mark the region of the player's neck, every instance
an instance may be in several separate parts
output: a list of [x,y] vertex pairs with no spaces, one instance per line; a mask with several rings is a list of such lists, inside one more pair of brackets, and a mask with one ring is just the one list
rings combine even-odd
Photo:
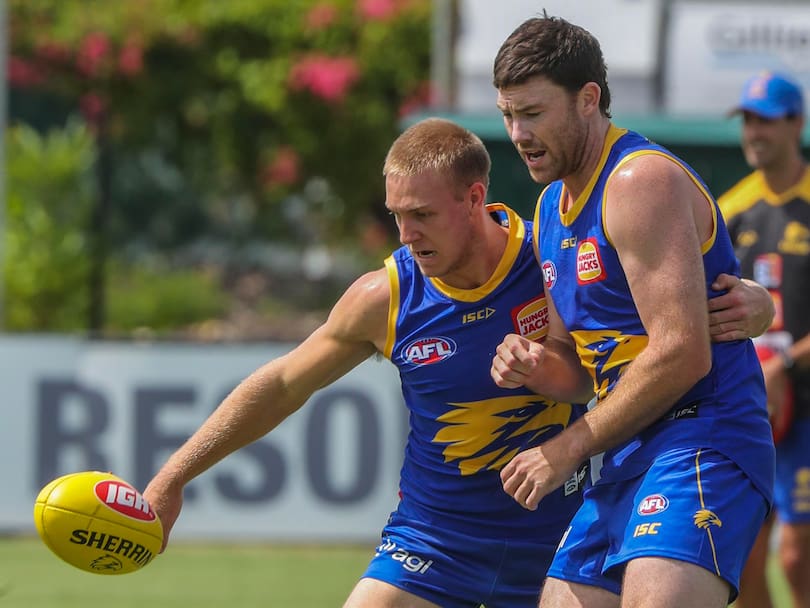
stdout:
[[487,218],[471,236],[468,244],[467,255],[460,255],[460,262],[446,273],[436,278],[446,285],[455,289],[468,290],[479,288],[487,283],[491,279],[505,254],[509,237],[509,228],[500,225]]
[[803,177],[807,165],[803,158],[797,155],[791,158],[789,162],[779,164],[778,166],[763,169],[762,173],[766,183],[771,191],[777,194],[783,193],[797,185]]
[[578,164],[577,170],[562,179],[567,196],[563,202],[563,212],[567,211],[585,191],[592,177],[598,166],[603,153],[606,139],[611,123],[610,119],[602,116],[592,122],[584,146],[584,153]]

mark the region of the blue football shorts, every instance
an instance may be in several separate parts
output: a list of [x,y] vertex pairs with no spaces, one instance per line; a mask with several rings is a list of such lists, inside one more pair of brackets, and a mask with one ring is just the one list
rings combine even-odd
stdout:
[[542,583],[556,548],[556,543],[543,545],[515,540],[479,539],[469,535],[446,531],[406,518],[395,511],[383,531],[381,542],[362,577],[383,581],[445,608],[478,608],[481,604],[494,608],[536,608]]
[[781,521],[793,524],[810,524],[810,450],[807,445],[810,440],[810,418],[797,418],[793,423],[788,433],[776,447],[776,472],[774,494],[777,515]]
[[576,583],[597,586],[619,595],[624,567],[631,560],[642,557],[663,557],[696,564],[718,575],[732,586],[731,599],[736,597],[742,568],[769,509],[767,501],[735,463],[713,449],[675,449],[660,455],[644,474],[628,480],[598,484],[586,490],[583,505],[575,515],[549,570],[549,576]]

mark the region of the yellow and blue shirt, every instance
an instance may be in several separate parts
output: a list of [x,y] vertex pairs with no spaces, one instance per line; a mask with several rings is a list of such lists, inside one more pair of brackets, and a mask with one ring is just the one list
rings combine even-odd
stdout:
[[[610,126],[599,163],[584,193],[563,213],[564,187],[560,180],[547,186],[538,200],[534,226],[547,291],[575,343],[580,360],[591,376],[598,399],[602,399],[612,390],[627,365],[646,347],[648,338],[636,308],[619,258],[604,226],[605,192],[610,177],[623,162],[641,155],[652,154],[668,157],[687,173],[712,206],[715,222],[712,236],[702,246],[707,292],[712,297],[711,282],[719,273],[739,274],[739,268],[725,225],[712,196],[697,174],[681,160],[637,133]],[[645,471],[663,450],[682,447],[712,447],[736,462],[767,498],[772,494],[774,457],[762,375],[751,340],[712,343],[713,364],[710,372],[677,401],[664,417],[628,441],[605,453],[602,481],[628,479]]]
[[585,482],[585,468],[561,488],[542,500],[537,512],[527,511],[503,491],[499,472],[519,451],[534,447],[563,430],[584,412],[584,406],[552,401],[524,389],[501,389],[491,380],[490,369],[495,350],[507,333],[516,333],[540,341],[547,333],[548,317],[540,270],[533,253],[531,224],[500,203],[488,206],[493,218],[509,228],[508,245],[492,277],[483,286],[468,290],[454,288],[437,279],[424,276],[406,246],[395,251],[386,261],[391,290],[388,339],[384,353],[399,369],[404,399],[410,413],[410,426],[400,484],[400,514],[444,529],[491,538],[557,543],[581,500],[581,487]]

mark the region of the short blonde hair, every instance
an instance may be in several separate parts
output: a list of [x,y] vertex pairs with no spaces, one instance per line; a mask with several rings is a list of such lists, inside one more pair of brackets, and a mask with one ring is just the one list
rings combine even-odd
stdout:
[[481,182],[488,187],[491,161],[488,151],[479,137],[470,131],[449,120],[438,118],[427,118],[414,124],[407,129],[394,141],[387,154],[383,169],[383,175],[413,176],[429,171],[445,172],[459,186],[467,187],[476,182]]

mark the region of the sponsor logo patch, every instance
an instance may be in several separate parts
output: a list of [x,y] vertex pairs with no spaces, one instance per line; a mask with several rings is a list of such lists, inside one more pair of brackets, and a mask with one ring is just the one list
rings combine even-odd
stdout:
[[546,336],[548,332],[549,318],[548,308],[545,297],[542,296],[514,308],[511,314],[513,321],[515,332],[522,336],[535,341]]
[[156,515],[142,495],[130,486],[111,480],[105,480],[96,484],[94,488],[95,495],[104,505],[125,516],[133,519],[147,522],[156,520]]
[[462,315],[462,324],[466,324],[471,323],[476,321],[485,320],[494,314],[495,314],[496,310],[490,307],[486,307],[486,308],[471,312],[466,313]]
[[396,543],[388,538],[384,538],[382,543],[376,548],[376,556],[388,554],[392,560],[400,562],[403,568],[410,572],[424,574],[430,567],[433,563],[433,560],[427,560],[420,556],[403,548],[397,546]]
[[644,516],[660,513],[666,510],[669,505],[669,500],[663,494],[655,494],[645,497],[639,504],[637,510],[638,514]]
[[455,354],[457,350],[457,345],[452,339],[445,337],[429,337],[427,338],[420,338],[411,342],[402,348],[401,353],[401,357],[410,364],[418,366],[438,363],[447,359]]
[[698,417],[699,413],[698,404],[689,404],[691,405],[684,406],[673,411],[667,416],[667,420],[676,420],[684,418],[694,418]]
[[568,496],[580,490],[584,486],[583,482],[588,471],[588,464],[586,463],[567,480],[564,485],[564,496]]
[[782,286],[783,274],[783,264],[782,257],[777,254],[768,253],[757,256],[753,263],[753,279],[767,289],[778,289]]
[[576,264],[578,284],[583,285],[600,281],[605,279],[606,277],[597,242],[593,237],[580,242],[577,252]]

